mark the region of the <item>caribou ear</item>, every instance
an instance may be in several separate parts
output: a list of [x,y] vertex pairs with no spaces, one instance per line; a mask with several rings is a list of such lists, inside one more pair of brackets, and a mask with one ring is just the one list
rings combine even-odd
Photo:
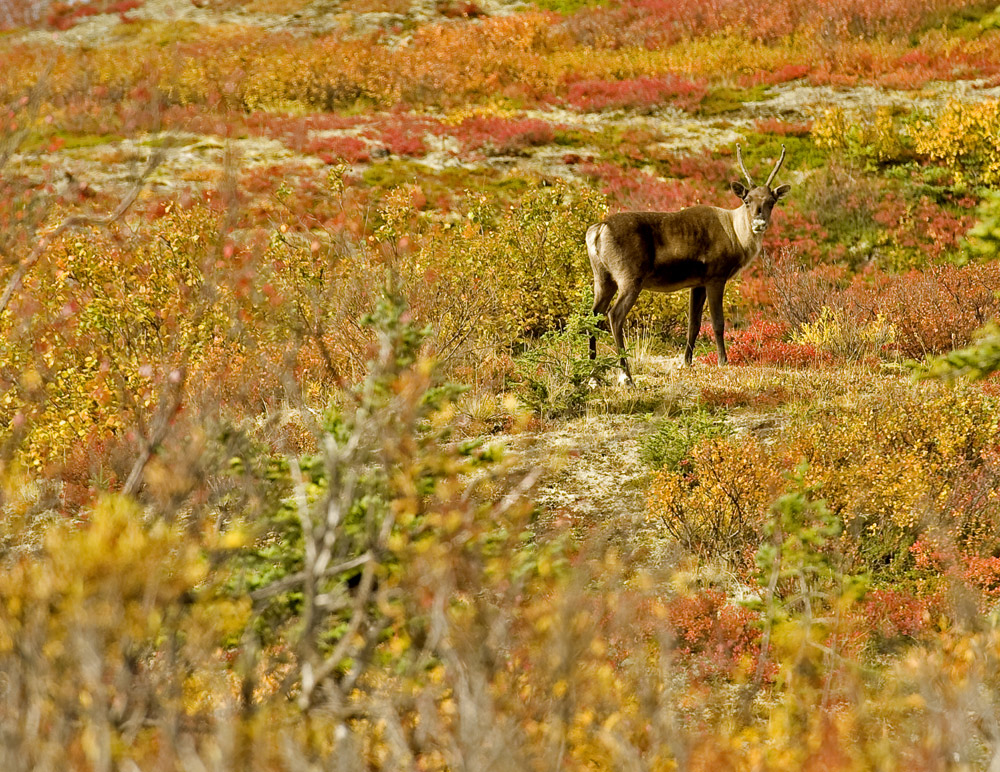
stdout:
[[787,184],[783,184],[774,190],[773,192],[776,199],[779,200],[788,193],[791,189],[791,185]]
[[731,181],[730,186],[733,193],[744,201],[750,190],[744,186],[740,181]]

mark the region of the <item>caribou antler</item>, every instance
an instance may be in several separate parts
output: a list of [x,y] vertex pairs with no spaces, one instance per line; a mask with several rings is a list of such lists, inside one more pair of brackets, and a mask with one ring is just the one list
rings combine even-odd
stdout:
[[740,167],[751,189],[756,187],[750,175],[745,166],[742,158],[740,145],[737,143],[736,147],[737,159]]
[[786,151],[784,143],[782,145],[782,149],[781,154],[777,163],[772,171],[769,176],[765,184],[769,189],[772,182],[779,170],[784,160]]

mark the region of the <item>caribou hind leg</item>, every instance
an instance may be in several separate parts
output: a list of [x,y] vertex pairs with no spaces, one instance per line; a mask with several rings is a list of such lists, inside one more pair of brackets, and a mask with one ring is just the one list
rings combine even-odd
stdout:
[[[595,296],[593,310],[594,314],[605,314],[618,351],[622,370],[629,384],[635,385],[625,354],[623,335],[623,327],[625,318],[637,300],[641,288],[639,284],[624,285],[619,283],[612,274],[602,253],[602,236],[608,227],[606,223],[598,223],[588,228],[585,239],[594,278]],[[590,342],[590,358],[596,360],[596,339],[591,335]],[[618,295],[612,307],[611,302],[617,291]]]
[[[594,281],[594,300],[592,308],[593,315],[598,316],[602,315],[606,317],[613,298],[618,288],[617,284],[601,258],[600,236],[605,227],[605,223],[598,223],[588,228],[585,239]],[[596,360],[596,337],[591,333],[589,343],[590,360]]]
[[623,328],[625,319],[637,300],[641,287],[637,285],[623,287],[608,317],[610,326],[620,357],[620,364],[629,385],[635,386],[626,357],[623,336]]
[[[606,316],[614,296],[617,291],[617,286],[610,275],[598,267],[595,271],[594,301],[591,313],[595,316]],[[590,360],[596,360],[596,337],[591,333],[589,342],[590,348]]]

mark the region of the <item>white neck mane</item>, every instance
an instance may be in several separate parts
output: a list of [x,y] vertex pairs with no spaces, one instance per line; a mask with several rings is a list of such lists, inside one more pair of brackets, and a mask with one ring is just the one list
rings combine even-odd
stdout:
[[749,213],[745,205],[742,205],[733,211],[733,225],[735,235],[740,245],[747,253],[747,261],[754,258],[761,250],[763,233],[756,234],[752,231]]

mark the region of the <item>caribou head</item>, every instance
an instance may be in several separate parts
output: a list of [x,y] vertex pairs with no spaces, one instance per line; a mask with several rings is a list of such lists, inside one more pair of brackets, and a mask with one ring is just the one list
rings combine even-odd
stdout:
[[781,155],[764,184],[759,186],[755,184],[743,161],[740,147],[738,143],[736,149],[738,162],[749,187],[745,186],[738,179],[730,183],[731,189],[743,202],[746,207],[751,229],[754,234],[760,234],[765,231],[769,223],[773,207],[791,188],[789,184],[781,185],[773,191],[770,186],[778,172],[784,160],[786,151],[783,144]]

